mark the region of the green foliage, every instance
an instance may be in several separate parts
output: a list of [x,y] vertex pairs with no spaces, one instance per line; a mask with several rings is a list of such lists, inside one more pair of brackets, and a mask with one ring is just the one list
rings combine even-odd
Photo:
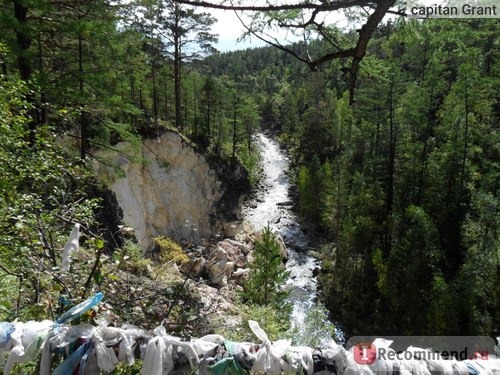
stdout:
[[[384,287],[381,291],[391,306],[390,311],[394,316],[390,318],[397,325],[395,329],[412,333],[411,327],[412,323],[420,327],[426,326],[427,320],[426,311],[430,302],[429,294],[439,270],[438,233],[432,220],[421,207],[409,206],[406,211],[406,221],[401,229],[403,232],[402,237],[391,249],[386,266],[387,271],[383,283]],[[427,291],[426,295],[422,296],[414,292],[416,290]],[[400,266],[408,259],[413,259],[406,267]]]
[[498,243],[499,213],[499,201],[490,193],[476,191],[472,198],[471,209],[463,224],[463,235],[467,250],[464,262],[453,285],[460,293],[458,300],[461,305],[459,319],[467,323],[469,331],[477,331],[481,334],[488,335],[498,324],[498,313],[500,276],[498,272],[498,267],[500,256],[500,247]]
[[250,265],[250,276],[244,286],[244,295],[245,299],[252,303],[265,306],[270,305],[282,307],[285,302],[288,293],[281,288],[287,278],[288,274],[283,265],[280,246],[275,235],[268,225],[262,230],[260,238],[256,241],[252,261]]
[[291,310],[287,308],[280,308],[276,306],[270,305],[245,304],[242,308],[241,316],[246,334],[242,338],[243,340],[250,341],[255,341],[255,337],[248,326],[248,320],[254,320],[258,322],[261,327],[267,334],[270,340],[276,340],[290,337],[287,332],[290,326],[289,315]]
[[188,262],[189,258],[180,245],[168,237],[164,236],[156,237],[155,236],[154,240],[157,250],[157,254],[161,263],[166,263],[170,262],[181,263]]
[[255,186],[260,176],[260,155],[257,149],[248,150],[248,148],[242,148],[238,155],[241,162],[245,167],[248,172],[248,176],[249,182],[251,186]]
[[299,201],[302,214],[314,222],[318,222],[321,214],[321,200],[319,198],[323,189],[323,170],[318,155],[314,155],[311,163],[307,166],[302,166],[299,170],[297,183],[299,191]]
[[[36,139],[37,148],[30,146],[26,139],[27,124],[31,120],[27,116],[30,107],[25,98],[27,88],[20,81],[4,79],[0,81],[0,161],[0,269],[10,277],[2,278],[0,287],[3,291],[1,305],[10,310],[3,312],[9,320],[15,317],[37,319],[52,317],[55,312],[59,293],[63,291],[76,298],[90,293],[94,284],[85,281],[99,272],[99,267],[91,267],[95,262],[92,257],[98,260],[104,250],[102,240],[92,235],[90,228],[94,227],[94,214],[99,205],[100,200],[89,195],[95,184],[91,172],[75,160],[59,147],[50,128],[39,128]],[[85,246],[91,259],[70,277],[60,272],[61,252],[74,223],[79,223],[88,230]],[[18,279],[13,283],[8,281]]]
[[[113,259],[118,268],[122,268],[127,271],[139,276],[147,276],[152,265],[152,263],[150,259],[143,257],[142,250],[138,244],[131,240],[127,240],[120,249],[116,249],[113,253]],[[108,277],[116,278],[118,277],[109,275]]]
[[114,375],[140,375],[142,371],[143,363],[143,361],[139,360],[135,360],[134,364],[130,365],[127,363],[119,362],[111,374]]
[[430,304],[426,310],[427,326],[429,334],[436,335],[444,335],[451,330],[458,330],[458,321],[457,306],[453,304],[457,297],[454,292],[441,275],[438,275],[434,278],[430,292]]
[[354,102],[351,106],[340,63],[329,64],[319,73],[307,74],[299,64],[288,61],[286,55],[271,49],[259,49],[212,56],[209,61],[215,73],[241,79],[246,90],[254,90],[265,126],[281,131],[280,137],[289,147],[294,168],[301,214],[314,224],[325,241],[321,279],[326,303],[333,315],[354,333],[359,332],[406,334],[490,334],[498,330],[498,258],[498,162],[497,100],[499,63],[495,20],[469,20],[459,26],[450,20],[429,20],[425,22],[401,19],[379,27],[379,36],[372,40],[360,68]]
[[18,284],[16,282],[16,277],[8,274],[0,270],[0,295],[4,296],[0,301],[0,321],[6,321],[15,305],[13,299],[7,298],[9,296],[15,296],[17,293]]
[[11,370],[10,374],[17,375],[36,375],[37,373],[38,367],[35,361],[25,363],[21,364],[16,364],[12,370]]
[[[258,322],[260,326],[267,334],[270,340],[275,340],[287,338],[291,338],[290,325],[290,308],[281,308],[274,305],[261,305],[250,303],[243,303],[235,300],[235,312],[238,318],[230,317],[223,317],[218,321],[216,317],[212,325],[215,332],[224,336],[225,339],[242,342],[255,342],[256,339],[248,324],[248,320],[254,320]],[[233,324],[228,327],[227,319],[231,320],[234,319],[238,322],[237,326]]]

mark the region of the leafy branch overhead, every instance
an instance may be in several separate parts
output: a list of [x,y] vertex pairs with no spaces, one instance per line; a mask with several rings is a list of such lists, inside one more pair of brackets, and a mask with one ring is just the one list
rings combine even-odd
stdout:
[[[252,35],[265,42],[277,48],[290,54],[307,65],[312,71],[316,71],[324,64],[332,60],[345,58],[350,59],[350,65],[344,69],[349,77],[350,102],[353,103],[356,82],[360,64],[365,55],[368,44],[374,32],[386,14],[390,13],[402,15],[402,13],[390,9],[395,5],[396,0],[381,0],[375,2],[371,0],[323,1],[302,1],[291,4],[272,4],[268,2],[264,5],[246,5],[241,2],[237,4],[224,2],[219,4],[208,1],[184,0],[178,0],[179,3],[210,8],[235,11],[246,30],[245,35]],[[356,30],[357,36],[351,40],[347,40],[332,24],[331,18],[337,16],[331,12],[350,11],[358,8],[361,12],[362,26]],[[299,50],[284,43],[271,33],[278,29],[286,29],[295,37],[300,37],[303,41],[303,48]],[[319,50],[314,50],[309,46],[311,41],[318,38],[324,41],[327,48]],[[247,22],[243,20],[242,12],[252,12],[251,20]]]

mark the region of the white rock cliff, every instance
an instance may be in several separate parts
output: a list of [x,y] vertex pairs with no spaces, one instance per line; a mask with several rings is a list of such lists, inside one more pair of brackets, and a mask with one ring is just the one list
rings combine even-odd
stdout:
[[167,235],[177,240],[197,241],[204,237],[210,237],[212,230],[210,217],[215,211],[216,205],[222,196],[221,183],[203,156],[195,151],[180,135],[172,131],[168,131],[158,138],[144,140],[139,151],[134,152],[142,156],[144,162],[133,162],[131,157],[123,156],[130,154],[131,145],[124,142],[116,146],[124,154],[110,153],[100,155],[109,161],[118,165],[124,171],[124,177],[113,176],[110,180],[110,168],[97,167],[99,175],[107,176],[110,181],[108,186],[116,195],[117,200],[123,212],[123,221],[125,225],[133,227],[139,244],[145,250],[149,250],[153,245],[153,238],[160,235]]

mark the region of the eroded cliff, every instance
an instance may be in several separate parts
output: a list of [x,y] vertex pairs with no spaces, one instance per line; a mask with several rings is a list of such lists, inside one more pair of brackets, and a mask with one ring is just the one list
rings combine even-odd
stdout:
[[202,154],[198,152],[175,131],[168,131],[154,139],[144,139],[138,149],[127,143],[121,143],[116,146],[119,152],[107,152],[100,156],[124,172],[117,175],[116,168],[98,166],[98,174],[108,182],[108,186],[116,195],[117,200],[123,212],[123,223],[133,228],[139,244],[145,251],[153,247],[153,238],[160,235],[167,235],[177,240],[198,241],[202,238],[209,238],[215,229],[213,218],[216,214],[216,208],[223,195],[221,188],[221,182]]

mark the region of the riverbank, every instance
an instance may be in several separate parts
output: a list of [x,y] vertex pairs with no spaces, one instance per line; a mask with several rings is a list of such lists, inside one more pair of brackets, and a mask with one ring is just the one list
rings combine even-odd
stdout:
[[262,188],[257,193],[254,200],[247,202],[243,209],[243,217],[254,230],[258,231],[268,224],[274,232],[280,236],[286,245],[288,253],[288,261],[285,266],[289,272],[289,277],[284,287],[290,291],[289,302],[292,307],[291,322],[294,339],[300,344],[307,345],[308,341],[329,340],[335,333],[335,329],[329,320],[327,311],[318,301],[317,281],[316,277],[320,267],[319,260],[309,255],[307,250],[313,242],[303,230],[299,219],[294,210],[289,174],[290,162],[288,157],[278,142],[273,139],[271,135],[260,133],[256,138],[261,150],[261,159],[262,171],[261,182]]

